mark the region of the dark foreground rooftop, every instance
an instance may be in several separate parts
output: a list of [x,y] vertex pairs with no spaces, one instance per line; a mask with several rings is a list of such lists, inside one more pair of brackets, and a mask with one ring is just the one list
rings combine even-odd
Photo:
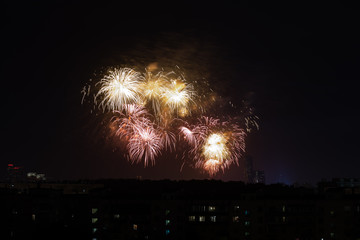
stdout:
[[358,179],[335,179],[329,182],[320,182],[316,188],[281,185],[245,184],[241,182],[224,182],[212,180],[175,181],[165,180],[160,181],[140,180],[109,180],[62,182],[40,182],[0,183],[1,215],[5,221],[0,239],[88,239],[92,240],[109,239],[274,239],[343,239],[360,239],[360,185]]

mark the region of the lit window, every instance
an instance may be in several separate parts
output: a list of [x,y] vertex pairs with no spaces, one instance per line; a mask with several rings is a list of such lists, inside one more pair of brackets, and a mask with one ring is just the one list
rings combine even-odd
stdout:
[[200,211],[205,212],[206,210],[206,206],[200,206]]
[[165,213],[165,215],[168,215],[170,212],[170,210],[166,210]]
[[210,221],[212,222],[216,222],[216,216],[210,216]]
[[247,215],[249,215],[249,211],[247,210],[245,210],[244,214]]
[[138,225],[137,224],[133,224],[133,230],[137,230],[138,229]]
[[286,217],[284,215],[282,218],[282,222],[285,222],[286,221]]
[[92,238],[92,240],[97,240],[97,238]]
[[98,218],[92,218],[92,223],[96,223],[98,220]]
[[251,225],[250,224],[250,221],[245,221],[244,225],[247,226]]
[[92,208],[91,211],[92,214],[94,214],[99,210],[96,208]]
[[195,221],[195,216],[189,216],[189,221],[193,221],[191,222]]
[[240,217],[238,216],[234,216],[233,218],[233,222],[239,222],[240,221]]
[[166,219],[165,224],[165,225],[169,225],[170,224],[170,220]]
[[168,229],[166,229],[165,232],[166,235],[169,235],[170,234],[170,230]]
[[334,235],[334,233],[330,233],[330,237],[333,238],[334,238],[335,233]]
[[205,216],[199,216],[199,222],[205,222]]
[[245,236],[249,236],[251,234],[249,232],[245,232]]
[[282,212],[285,212],[286,209],[284,204],[282,207]]
[[92,231],[94,234],[97,230],[97,228],[93,228]]
[[36,217],[36,215],[34,214],[32,214],[32,220],[35,221]]
[[234,205],[234,210],[239,210],[240,208],[240,206],[236,205],[235,207]]
[[214,206],[209,206],[209,208],[208,208],[210,212],[217,210],[216,209],[216,207]]
[[114,219],[119,219],[120,217],[120,215],[118,214],[114,214]]

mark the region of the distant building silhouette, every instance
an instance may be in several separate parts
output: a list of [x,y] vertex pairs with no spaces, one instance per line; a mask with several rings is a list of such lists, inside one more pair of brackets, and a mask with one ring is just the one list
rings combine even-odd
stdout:
[[261,183],[265,184],[265,172],[262,170],[254,170],[253,165],[253,158],[249,155],[245,157],[245,175],[246,183],[250,184],[257,183]]
[[254,183],[260,183],[265,184],[265,172],[262,170],[257,170],[253,173],[255,173],[254,176]]
[[253,166],[253,161],[252,157],[248,155],[248,156],[245,157],[245,178],[247,183],[254,183],[254,177],[253,173],[254,175]]
[[7,166],[7,180],[10,182],[16,182],[24,180],[23,171],[22,167],[16,166],[12,163],[9,163]]
[[46,180],[45,174],[33,172],[28,172],[27,175],[27,181],[33,182],[44,181]]

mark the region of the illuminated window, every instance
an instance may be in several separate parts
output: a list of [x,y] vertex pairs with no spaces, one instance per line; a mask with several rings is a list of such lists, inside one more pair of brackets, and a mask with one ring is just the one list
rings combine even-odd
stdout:
[[165,215],[168,215],[170,212],[170,210],[166,210],[165,213]]
[[138,229],[138,225],[137,224],[133,224],[133,230],[137,230]]
[[249,232],[245,232],[245,236],[249,236],[251,234]]
[[97,230],[97,228],[93,228],[92,231],[94,234]]
[[239,210],[240,208],[240,206],[236,205],[235,207],[234,205],[234,210]]
[[334,238],[335,233],[334,235],[334,233],[330,233],[330,237],[333,238]]
[[120,214],[114,214],[114,219],[119,219],[120,218]]
[[166,219],[165,224],[165,225],[169,225],[170,224],[170,220]]
[[165,235],[169,235],[170,234],[170,230],[168,229],[165,230]]
[[195,220],[195,216],[189,216],[189,221],[194,222]]
[[98,218],[92,218],[92,223],[96,223],[98,220]]
[[94,214],[99,210],[96,208],[92,208],[91,211],[92,214]]
[[209,205],[208,210],[211,212],[216,210],[216,207],[214,206],[210,206]]
[[250,224],[250,221],[245,221],[244,225],[247,226],[251,225]]
[[199,222],[205,222],[205,216],[199,216]]
[[282,222],[285,222],[286,221],[286,217],[284,215],[282,218]]
[[247,210],[245,210],[244,214],[247,215],[249,215],[249,211]]
[[34,214],[32,214],[32,220],[35,221],[36,217],[36,215]]
[[285,212],[286,209],[284,204],[282,207],[282,212]]
[[97,238],[92,238],[92,240],[97,240]]
[[200,206],[200,211],[205,212],[206,210],[206,206]]
[[216,222],[216,216],[210,216],[210,221],[212,222]]
[[238,216],[233,216],[233,222],[239,222],[240,221],[240,217]]

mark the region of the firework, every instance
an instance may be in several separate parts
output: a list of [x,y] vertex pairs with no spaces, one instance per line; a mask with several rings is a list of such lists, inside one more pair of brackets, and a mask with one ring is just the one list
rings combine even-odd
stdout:
[[168,129],[164,128],[159,128],[159,133],[161,138],[162,144],[165,148],[167,150],[171,150],[169,151],[175,150],[176,146],[176,139],[175,134]]
[[145,75],[145,81],[142,83],[141,88],[143,94],[144,102],[150,104],[155,116],[159,116],[161,113],[161,97],[165,91],[168,83],[167,80],[167,76],[161,72],[154,74],[151,72],[147,71]]
[[193,96],[195,93],[191,84],[187,84],[183,81],[179,80],[171,80],[170,84],[168,86],[162,95],[162,99],[165,106],[166,106],[173,112],[179,113],[183,115],[189,112],[189,103],[193,101]]
[[191,145],[192,148],[190,152],[194,155],[195,162],[195,166],[206,171],[211,175],[215,175],[220,169],[224,170],[234,163],[238,165],[238,161],[242,154],[241,153],[245,151],[245,133],[239,126],[228,121],[221,121],[218,119],[206,117],[201,117],[197,125],[193,126],[192,130],[185,127],[182,127],[180,131],[186,139]]
[[140,87],[142,80],[141,74],[129,68],[122,68],[118,69],[110,70],[103,78],[99,83],[101,87],[95,97],[95,103],[100,96],[103,98],[99,104],[103,109],[103,110],[107,109],[111,111],[117,110],[121,111],[125,105],[130,104],[137,103],[141,102]]
[[[245,131],[249,132],[254,128],[258,128],[257,122],[258,118],[253,113],[253,109],[247,104],[237,119],[233,118],[223,121],[217,118],[209,117],[200,117],[195,125],[190,122],[194,120],[191,116],[197,114],[203,114],[221,99],[209,87],[207,82],[202,80],[189,82],[185,79],[184,75],[174,71],[167,72],[158,69],[157,64],[150,64],[144,74],[129,68],[116,68],[111,70],[97,83],[90,88],[90,84],[83,88],[81,103],[85,102],[84,98],[90,95],[90,91],[99,90],[94,95],[95,104],[91,106],[103,110],[108,118],[103,121],[107,121],[112,117],[108,125],[112,136],[117,138],[116,143],[126,147],[128,159],[133,163],[143,162],[145,166],[154,165],[157,157],[164,151],[183,151],[183,157],[188,154],[194,161],[194,166],[206,172],[212,176],[221,170],[223,171],[233,164],[237,164],[245,149]],[[180,147],[176,147],[179,142],[185,143]]]
[[229,150],[227,146],[226,147],[227,139],[223,134],[219,133],[211,133],[206,139],[202,149],[202,154],[204,155],[205,159],[218,159],[216,160],[222,161],[228,157],[229,155]]
[[124,110],[122,112],[118,111],[114,111],[114,113],[118,115],[112,118],[112,122],[116,124],[117,125],[116,136],[117,134],[120,138],[124,138],[127,140],[135,133],[137,128],[150,126],[151,122],[147,117],[148,113],[144,107],[140,105],[130,104],[123,106]]
[[139,162],[144,158],[144,166],[148,166],[150,160],[153,166],[155,162],[155,158],[160,152],[163,147],[163,142],[160,137],[156,130],[151,126],[146,126],[138,125],[135,129],[134,135],[131,137],[127,146],[129,152],[130,160],[133,162]]
[[186,127],[180,127],[180,134],[183,135],[184,140],[188,142],[190,145],[195,146],[196,144],[196,139],[193,132],[188,128]]

